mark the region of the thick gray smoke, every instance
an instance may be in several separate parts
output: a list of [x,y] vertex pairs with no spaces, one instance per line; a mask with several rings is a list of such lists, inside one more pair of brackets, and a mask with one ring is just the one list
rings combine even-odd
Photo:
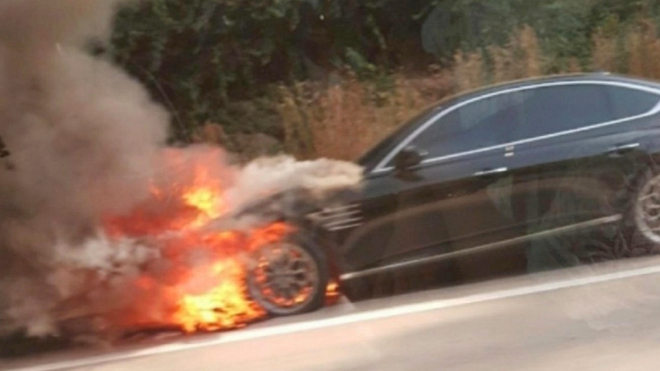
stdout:
[[11,304],[13,316],[37,324],[41,313],[55,305],[61,295],[48,281],[58,261],[55,246],[77,246],[95,233],[95,226],[103,213],[125,211],[144,196],[154,156],[166,139],[168,117],[166,112],[152,102],[145,89],[107,61],[90,56],[84,49],[89,42],[104,42],[108,40],[114,12],[121,1],[115,0],[3,0],[0,4],[0,133],[12,155],[0,170],[0,307]]
[[[194,179],[193,165],[199,163],[199,157],[205,157],[209,175],[222,180],[228,208],[237,210],[261,198],[295,189],[305,189],[314,199],[334,190],[357,185],[361,179],[361,169],[355,165],[327,160],[299,162],[287,157],[258,160],[242,168],[228,166],[222,150],[199,147],[177,150],[177,170],[173,172],[163,149],[168,127],[168,114],[152,101],[144,88],[108,61],[90,55],[84,50],[89,43],[107,43],[115,11],[123,0],[0,0],[0,133],[11,154],[0,168],[0,333],[4,315],[15,327],[26,327],[33,336],[56,331],[56,322],[62,318],[131,306],[130,290],[144,265],[158,266],[159,248],[130,240],[109,240],[102,231],[101,218],[110,215],[123,215],[150,198],[149,189],[154,181],[166,186]],[[247,228],[260,220],[258,211],[247,218],[211,224],[214,228]],[[157,320],[157,300],[149,300],[154,307],[145,310]]]

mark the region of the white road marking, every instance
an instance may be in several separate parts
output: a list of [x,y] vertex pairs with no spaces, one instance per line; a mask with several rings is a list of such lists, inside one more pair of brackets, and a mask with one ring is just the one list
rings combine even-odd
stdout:
[[528,295],[617,280],[656,274],[660,274],[660,265],[649,267],[569,280],[564,280],[529,286],[466,296],[461,298],[437,300],[345,315],[333,318],[304,322],[259,329],[245,330],[222,334],[214,339],[188,344],[177,343],[164,345],[138,351],[91,357],[75,360],[56,362],[42,365],[11,369],[6,371],[55,371],[86,367],[107,363],[207,347],[216,345],[257,339],[320,329],[414,314],[478,303]]

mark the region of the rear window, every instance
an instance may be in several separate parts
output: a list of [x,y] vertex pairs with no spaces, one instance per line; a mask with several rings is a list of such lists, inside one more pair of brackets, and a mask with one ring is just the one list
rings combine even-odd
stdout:
[[603,86],[609,98],[614,119],[620,119],[640,115],[648,112],[656,106],[660,101],[660,97],[656,94],[651,93],[644,91],[622,87],[614,86]]
[[613,115],[606,92],[601,85],[593,84],[574,84],[570,85],[552,86],[532,89],[527,92],[528,96],[524,104],[525,124],[514,132],[514,140],[522,140],[542,136],[559,132],[577,129],[596,124],[613,120]]

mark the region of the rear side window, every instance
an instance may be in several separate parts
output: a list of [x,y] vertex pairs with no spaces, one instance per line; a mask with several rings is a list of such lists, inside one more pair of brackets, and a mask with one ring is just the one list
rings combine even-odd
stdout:
[[611,104],[611,108],[615,119],[622,119],[643,114],[648,112],[656,106],[660,101],[660,96],[644,91],[616,86],[604,86],[604,88]]
[[575,84],[556,86],[542,87],[529,90],[524,105],[524,124],[512,133],[513,140],[522,140],[580,128],[600,123],[615,120],[607,92],[602,85],[592,84]]

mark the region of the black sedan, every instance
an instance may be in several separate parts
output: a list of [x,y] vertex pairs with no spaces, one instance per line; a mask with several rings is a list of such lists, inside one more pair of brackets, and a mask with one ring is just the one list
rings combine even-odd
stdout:
[[[652,254],[660,244],[660,174],[655,166],[660,154],[660,83],[598,73],[544,78],[504,84],[463,94],[443,101],[414,118],[367,153],[359,162],[364,168],[365,180],[362,192],[347,199],[343,204],[310,213],[300,225],[304,231],[278,250],[280,264],[273,264],[268,273],[278,281],[277,290],[266,290],[255,280],[251,280],[251,294],[273,314],[289,314],[312,310],[322,305],[325,286],[334,277],[347,287],[365,279],[396,271],[444,264],[432,273],[467,280],[488,271],[533,272],[605,260]],[[289,306],[278,305],[276,295],[299,295],[300,300]]]

